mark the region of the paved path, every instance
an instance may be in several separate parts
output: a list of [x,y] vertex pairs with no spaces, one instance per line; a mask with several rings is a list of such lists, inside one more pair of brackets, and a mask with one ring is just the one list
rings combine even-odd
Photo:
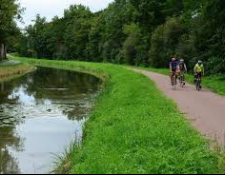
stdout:
[[22,63],[18,61],[5,61],[7,62],[0,63],[0,65],[5,66],[16,65]]
[[225,146],[225,97],[216,94],[210,91],[211,90],[204,89],[200,92],[196,91],[194,85],[187,84],[187,85],[184,89],[180,88],[176,90],[172,90],[170,79],[168,76],[163,75],[140,70],[134,69],[135,72],[138,72],[147,76],[155,82],[161,91],[163,91],[167,96],[171,98],[177,103],[180,110],[187,115],[188,119],[192,122],[193,126],[205,136],[213,140],[217,140],[220,145]]

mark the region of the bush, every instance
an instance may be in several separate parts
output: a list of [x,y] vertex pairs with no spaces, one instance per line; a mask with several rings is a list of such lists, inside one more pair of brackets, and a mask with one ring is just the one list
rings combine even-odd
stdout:
[[220,74],[221,72],[225,72],[225,59],[214,57],[210,58],[205,64],[205,67],[207,71],[205,72],[208,74]]

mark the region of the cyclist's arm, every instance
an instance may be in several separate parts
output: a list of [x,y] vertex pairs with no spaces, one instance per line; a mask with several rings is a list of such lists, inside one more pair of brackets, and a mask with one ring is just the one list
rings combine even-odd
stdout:
[[176,69],[177,73],[180,73],[180,67],[181,66],[177,65],[177,71]]
[[197,65],[195,65],[194,69],[194,73],[196,73]]
[[187,72],[188,70],[186,64],[184,64],[185,71]]
[[170,62],[169,67],[171,73],[172,71],[172,64]]
[[205,69],[203,65],[203,77],[205,74]]

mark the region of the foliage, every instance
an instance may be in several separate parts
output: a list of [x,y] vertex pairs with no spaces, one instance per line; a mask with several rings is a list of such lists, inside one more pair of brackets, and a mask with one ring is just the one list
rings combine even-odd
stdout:
[[19,8],[19,3],[18,5],[17,0],[0,0],[0,61],[6,57],[6,45],[12,42],[13,41],[14,43],[9,45],[11,45],[12,46],[10,47],[15,49],[15,45],[19,43],[18,42],[16,38],[18,36],[19,32],[19,31],[15,23],[15,19],[19,19],[22,11],[23,10]]
[[139,65],[142,61],[143,58],[139,55],[141,47],[141,40],[140,42],[141,35],[141,31],[140,27],[133,23],[129,25],[125,25],[123,31],[124,33],[127,37],[123,44],[122,53],[122,57],[124,58],[124,62],[131,65]]
[[179,45],[179,39],[184,33],[184,29],[182,24],[179,19],[172,18],[172,19],[167,20],[166,24],[159,26],[153,33],[151,43],[150,58],[150,62],[152,66],[157,67],[162,67],[160,66],[165,65],[167,66],[169,61],[170,56],[174,56],[174,58],[176,54],[176,50],[178,43]]
[[[29,56],[44,57],[50,59],[91,61],[98,62],[108,62],[124,64],[139,65],[147,64],[155,67],[159,67],[163,68],[168,67],[168,63],[171,56],[175,56],[186,60],[188,66],[192,69],[197,60],[202,59],[209,68],[207,73],[223,73],[225,68],[222,64],[225,59],[225,42],[224,31],[225,25],[224,21],[225,15],[225,8],[223,0],[201,0],[197,1],[191,0],[116,0],[105,9],[96,13],[92,13],[89,9],[81,5],[74,5],[67,9],[62,18],[55,18],[50,22],[43,21],[44,18],[37,18],[34,25],[27,28],[27,32],[21,37],[20,52],[21,56]],[[36,32],[31,32],[31,29],[36,30]],[[213,66],[212,70],[209,66]]]

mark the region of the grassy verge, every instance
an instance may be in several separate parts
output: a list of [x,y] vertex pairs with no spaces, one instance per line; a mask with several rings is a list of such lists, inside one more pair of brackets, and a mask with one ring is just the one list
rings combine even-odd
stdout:
[[35,65],[75,70],[82,70],[89,71],[102,77],[109,77],[105,89],[97,101],[94,110],[85,126],[85,136],[81,146],[73,146],[63,159],[61,163],[57,168],[57,173],[94,174],[116,174],[120,173],[127,174],[141,173],[162,174],[166,173],[209,174],[219,173],[220,170],[219,161],[220,156],[216,153],[211,152],[207,141],[202,138],[199,133],[196,132],[179,112],[175,104],[170,100],[164,96],[148,78],[119,66],[108,64],[102,64],[52,61],[29,59],[19,59]]
[[[203,86],[210,89],[212,91],[221,95],[225,96],[225,75],[217,75],[215,76],[208,76],[203,78]],[[167,69],[163,69],[147,68],[141,68],[149,71],[158,73],[166,75],[170,75],[170,73]],[[187,82],[191,83],[192,85],[194,82],[194,76],[189,74],[186,74],[186,78]]]
[[3,66],[1,64],[0,69],[0,82],[6,81],[11,79],[16,78],[23,75],[27,74],[27,73],[32,71],[36,68],[32,66],[27,64],[17,64],[19,65]]

